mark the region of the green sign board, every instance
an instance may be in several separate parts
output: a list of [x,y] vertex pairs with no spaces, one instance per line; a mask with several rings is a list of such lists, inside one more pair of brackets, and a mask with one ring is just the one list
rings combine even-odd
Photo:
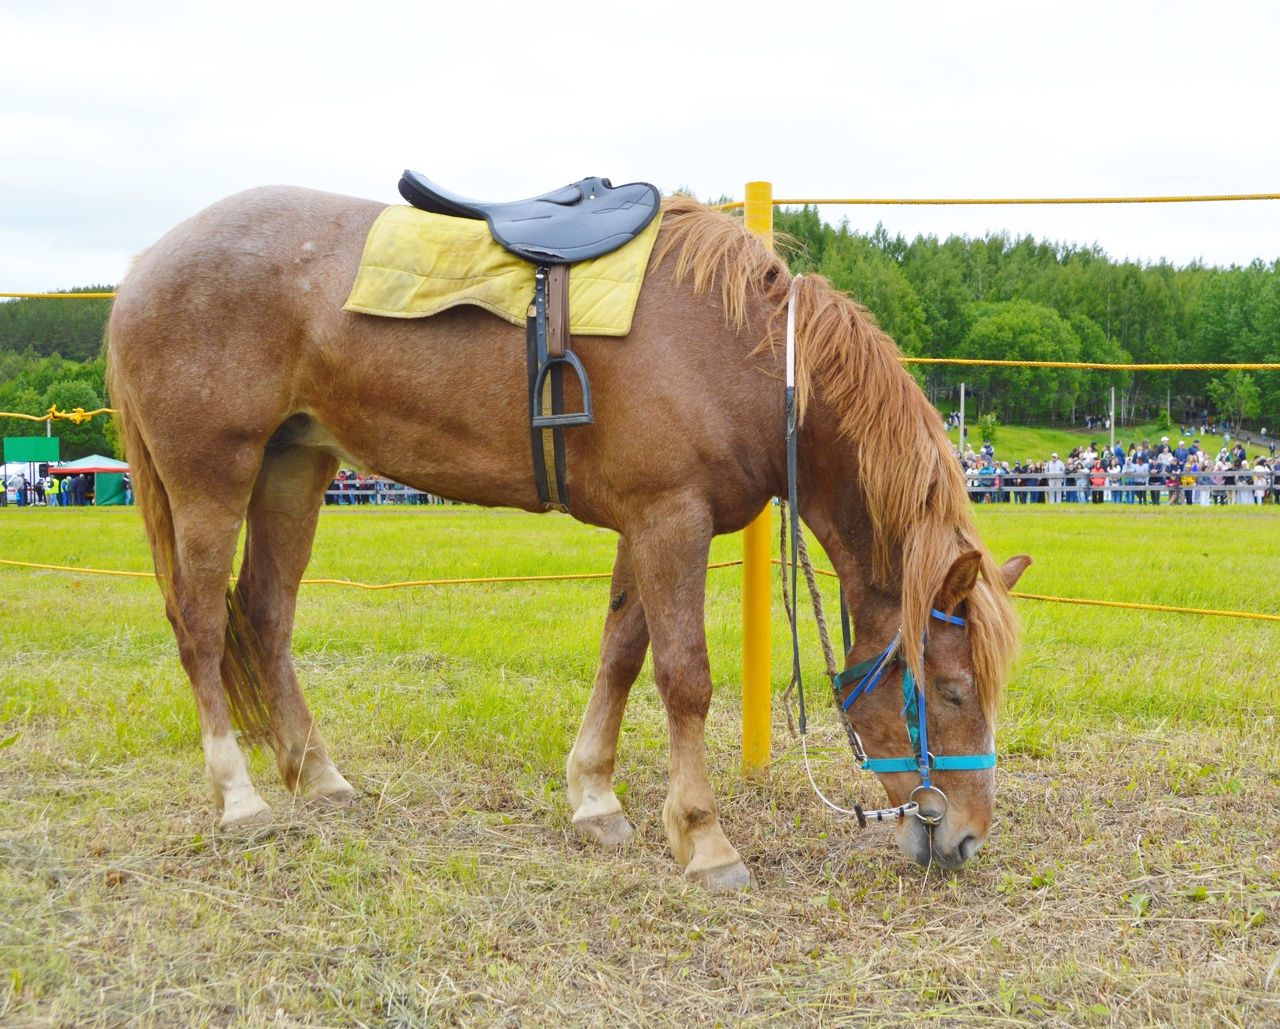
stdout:
[[32,436],[34,437],[5,437],[3,443],[3,459],[5,463],[57,463],[60,459],[60,439],[56,437]]

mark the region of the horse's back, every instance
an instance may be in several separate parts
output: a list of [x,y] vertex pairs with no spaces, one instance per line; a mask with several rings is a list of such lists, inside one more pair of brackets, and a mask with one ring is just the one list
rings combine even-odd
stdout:
[[149,317],[162,318],[175,312],[230,303],[240,310],[284,295],[292,278],[308,293],[330,282],[341,289],[343,273],[354,274],[366,230],[385,205],[371,201],[292,186],[264,186],[242,192],[217,202],[176,226],[137,258],[119,290],[113,309],[113,323]]
[[[531,469],[525,332],[477,308],[456,308],[425,319],[379,318],[343,310],[371,226],[385,205],[306,189],[264,186],[223,200],[173,229],[140,258],[121,288],[110,326],[111,399],[156,443],[158,463],[185,475],[184,464],[240,457],[247,466],[259,460],[269,441],[321,448],[428,492],[480,503],[540,509]],[[717,531],[733,531],[758,511],[778,474],[775,461],[759,462],[782,418],[781,391],[765,376],[776,361],[731,326],[718,296],[697,293],[675,273],[673,255],[652,260],[629,336],[619,339],[579,337],[574,344],[589,372],[596,402],[595,424],[565,433],[571,508],[576,517],[618,529],[655,499],[676,494],[711,512]]]
[[238,415],[250,436],[269,430],[287,404],[303,351],[325,320],[337,317],[358,263],[365,234],[384,204],[297,187],[269,186],[245,191],[218,202],[178,225],[137,258],[117,293],[108,329],[108,358],[117,399],[132,416],[152,421],[183,419],[215,397],[222,413]]

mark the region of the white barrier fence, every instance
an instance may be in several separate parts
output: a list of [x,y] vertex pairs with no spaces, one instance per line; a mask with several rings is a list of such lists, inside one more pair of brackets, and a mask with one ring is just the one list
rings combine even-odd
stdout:
[[[966,474],[968,495],[974,503],[1129,504],[1177,504],[1207,506],[1234,504],[1280,504],[1280,472],[1233,471],[1196,474],[1193,484],[1187,484],[1180,475],[1178,485],[1152,476],[1140,484],[1135,476],[1108,477],[1105,485],[1093,485],[1086,476],[1068,474],[1063,476]],[[323,493],[326,506],[408,505],[412,506],[443,505],[449,500],[390,481],[370,479],[358,486],[332,486]],[[27,484],[23,501],[18,501],[15,490],[10,488],[0,505],[13,502],[16,506],[43,506],[46,498],[37,493],[34,483]]]
[[1104,483],[1096,484],[1088,473],[1068,473],[1061,475],[966,472],[967,488],[971,500],[976,503],[1118,503],[1139,505],[1162,503],[1208,506],[1234,504],[1280,503],[1280,474],[1272,471],[1233,470],[1202,472],[1191,475],[1106,475]]

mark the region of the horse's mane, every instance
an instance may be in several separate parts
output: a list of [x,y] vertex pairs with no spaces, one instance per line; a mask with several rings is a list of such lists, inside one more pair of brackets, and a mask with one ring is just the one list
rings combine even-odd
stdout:
[[[903,639],[921,639],[928,627],[929,611],[954,560],[968,550],[980,552],[982,578],[967,599],[966,617],[979,695],[985,709],[993,715],[1017,647],[1018,625],[1003,578],[973,525],[965,484],[939,417],[899,360],[900,351],[867,310],[818,276],[805,275],[796,287],[796,395],[801,418],[815,394],[835,413],[840,434],[856,448],[858,477],[873,529],[872,580],[885,586],[901,558]],[[657,261],[675,253],[675,278],[691,277],[695,293],[718,288],[727,321],[736,328],[743,329],[750,301],[759,300],[772,312],[759,348],[779,347],[792,280],[784,262],[745,229],[741,221],[708,208],[685,196],[666,198]],[[919,649],[907,646],[903,655],[919,677]]]

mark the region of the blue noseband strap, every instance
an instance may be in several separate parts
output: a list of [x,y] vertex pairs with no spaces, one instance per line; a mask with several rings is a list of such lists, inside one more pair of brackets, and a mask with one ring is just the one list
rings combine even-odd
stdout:
[[[909,772],[919,773],[926,788],[931,787],[931,772],[993,769],[997,764],[996,753],[934,756],[929,749],[925,692],[918,686],[910,669],[904,669],[903,678],[904,707],[902,711],[914,754],[908,757],[892,758],[867,758],[861,767],[876,773]],[[852,687],[840,703],[843,710],[847,711],[859,697],[872,691],[900,658],[898,651],[901,638],[900,631],[881,653],[848,669],[834,677],[833,683],[837,696],[852,683]],[[963,628],[966,623],[962,617],[931,609],[932,618]]]
[[[997,759],[994,753],[976,755],[947,755],[931,757],[930,768],[936,771],[982,770],[996,767]],[[898,772],[920,772],[919,758],[913,756],[900,758],[868,758],[863,765],[866,770],[883,773]]]

